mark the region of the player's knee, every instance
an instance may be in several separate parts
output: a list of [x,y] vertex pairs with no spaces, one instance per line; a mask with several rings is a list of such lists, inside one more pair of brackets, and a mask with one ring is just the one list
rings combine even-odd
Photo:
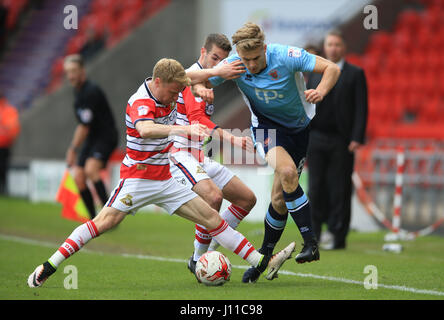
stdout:
[[213,209],[218,210],[220,209],[223,199],[223,195],[222,191],[217,188],[213,188],[207,192],[206,193],[204,197],[204,199]]
[[278,169],[277,170],[280,180],[284,188],[285,189],[287,188],[285,187],[291,188],[293,189],[297,187],[298,183],[298,174],[297,169],[295,166],[287,165],[289,166],[284,166]]

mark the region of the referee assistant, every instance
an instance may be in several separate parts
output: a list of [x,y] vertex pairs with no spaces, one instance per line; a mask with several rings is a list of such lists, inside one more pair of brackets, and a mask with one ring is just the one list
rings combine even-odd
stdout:
[[74,103],[75,115],[78,121],[71,143],[66,154],[66,161],[69,167],[74,167],[74,179],[79,189],[82,198],[92,218],[95,216],[95,209],[92,195],[86,183],[87,179],[91,181],[95,188],[97,194],[104,205],[108,199],[108,195],[103,182],[100,176],[100,170],[106,167],[107,162],[111,154],[116,147],[118,142],[118,133],[113,115],[108,102],[103,92],[98,86],[87,79],[83,61],[80,55],[75,54],[66,57],[64,63],[64,70],[67,78],[75,90],[75,101]]

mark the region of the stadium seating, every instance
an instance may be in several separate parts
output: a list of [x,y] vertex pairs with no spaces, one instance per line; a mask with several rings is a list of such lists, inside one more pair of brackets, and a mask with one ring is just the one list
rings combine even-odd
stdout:
[[363,55],[350,54],[346,57],[350,62],[363,67],[366,72],[369,92],[369,109],[368,136],[369,140],[380,137],[403,138],[421,138],[444,139],[444,60],[442,54],[444,47],[444,1],[434,0],[420,0],[425,7],[422,12],[410,9],[401,12],[397,18],[392,32],[378,31],[373,33]]
[[79,53],[87,41],[87,32],[91,32],[99,39],[105,40],[106,47],[110,48],[114,46],[126,36],[143,21],[148,18],[170,2],[167,0],[129,0],[125,1],[115,0],[92,0],[90,4],[90,10],[79,22],[79,28],[77,32],[69,41],[65,49],[63,56],[55,60],[51,72],[51,82],[47,88],[47,92],[51,92],[60,86],[63,79],[63,57],[70,54]]

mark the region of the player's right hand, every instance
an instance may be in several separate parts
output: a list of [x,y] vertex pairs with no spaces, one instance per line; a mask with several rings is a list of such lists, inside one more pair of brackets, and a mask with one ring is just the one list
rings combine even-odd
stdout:
[[236,60],[230,63],[223,63],[221,66],[217,67],[218,71],[218,76],[219,76],[227,80],[238,78],[240,75],[246,72],[246,69],[241,60]]
[[209,104],[212,104],[214,100],[214,93],[212,89],[209,89],[201,85],[197,85],[192,88],[192,92],[195,96],[199,97],[204,101]]
[[187,133],[191,138],[191,140],[195,141],[199,141],[203,139],[201,138],[205,138],[210,136],[210,131],[208,127],[202,124],[192,124],[188,126],[187,127]]

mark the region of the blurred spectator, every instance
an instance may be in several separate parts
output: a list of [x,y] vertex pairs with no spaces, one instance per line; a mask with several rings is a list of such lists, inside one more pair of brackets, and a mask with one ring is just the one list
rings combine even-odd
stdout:
[[7,172],[9,167],[10,149],[13,143],[18,135],[20,131],[19,117],[16,108],[10,104],[0,91],[0,194],[6,194],[7,186]]
[[[324,249],[341,249],[346,247],[346,238],[349,229],[351,214],[352,175],[354,164],[354,153],[364,142],[367,119],[367,87],[364,71],[360,68],[351,64],[344,60],[346,48],[343,37],[339,31],[329,31],[324,40],[324,51],[327,59],[337,64],[341,69],[341,74],[335,86],[316,107],[316,115],[311,123],[310,138],[307,156],[309,172],[309,192],[312,208],[313,228]],[[322,78],[319,74],[311,73],[308,80],[307,89],[316,88]],[[328,224],[329,239],[320,235],[323,222]]]
[[89,60],[93,57],[103,48],[105,44],[103,39],[102,38],[97,36],[96,33],[93,28],[88,28],[86,32],[86,41],[83,47],[81,48],[80,53],[82,57],[85,62]]

